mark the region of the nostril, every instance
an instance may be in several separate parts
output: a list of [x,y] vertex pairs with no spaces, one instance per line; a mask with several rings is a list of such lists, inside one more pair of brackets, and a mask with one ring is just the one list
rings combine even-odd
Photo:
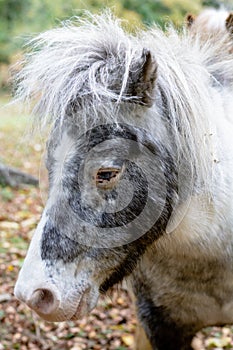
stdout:
[[43,314],[50,314],[55,311],[58,307],[59,303],[58,299],[52,291],[48,289],[38,289],[33,292],[33,293],[30,300],[28,301],[28,305],[37,312]]

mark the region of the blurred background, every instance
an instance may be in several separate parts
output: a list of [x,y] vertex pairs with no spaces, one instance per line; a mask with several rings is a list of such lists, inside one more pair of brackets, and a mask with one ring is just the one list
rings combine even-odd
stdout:
[[[11,350],[15,349],[26,350],[79,350],[83,349],[116,350],[133,349],[134,336],[137,322],[130,298],[126,291],[122,288],[114,289],[110,296],[101,299],[97,307],[90,316],[76,322],[67,322],[59,324],[52,324],[42,321],[26,307],[15,299],[13,295],[13,288],[19,270],[22,265],[30,240],[41,215],[46,197],[47,176],[43,165],[45,140],[39,132],[37,135],[28,133],[29,114],[22,111],[19,105],[7,105],[11,98],[10,69],[15,63],[23,57],[23,46],[29,38],[37,33],[58,25],[63,21],[74,16],[83,16],[86,10],[96,13],[107,7],[112,9],[118,17],[126,19],[132,28],[145,25],[149,26],[154,22],[158,23],[163,29],[170,20],[178,27],[183,24],[187,13],[197,14],[205,7],[219,7],[224,6],[228,9],[233,9],[233,0],[218,1],[214,0],[84,0],[0,0],[0,350]],[[194,346],[195,350],[214,349],[218,350],[233,349],[233,326],[221,328],[208,328],[199,333],[195,339]],[[39,185],[35,186],[38,178]]]

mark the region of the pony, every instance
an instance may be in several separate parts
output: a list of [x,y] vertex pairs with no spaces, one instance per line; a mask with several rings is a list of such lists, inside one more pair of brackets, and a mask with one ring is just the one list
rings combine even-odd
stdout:
[[210,35],[215,37],[218,41],[219,35],[227,31],[232,38],[233,31],[233,12],[228,11],[223,8],[217,10],[212,8],[208,8],[204,10],[197,16],[190,14],[186,15],[186,24],[188,28],[196,34],[198,33],[202,36],[207,39]]
[[50,125],[51,129],[47,143],[47,165],[49,182],[49,194],[41,219],[36,229],[15,287],[15,296],[26,304],[45,320],[57,322],[81,318],[94,308],[100,294],[104,294],[115,285],[124,281],[134,297],[138,318],[153,350],[190,350],[193,336],[203,327],[233,323],[233,116],[233,58],[229,49],[232,43],[228,33],[224,30],[219,41],[210,36],[205,42],[184,27],[180,32],[170,26],[165,33],[156,26],[131,32],[127,31],[120,20],[108,12],[66,22],[62,26],[45,32],[31,40],[21,70],[16,76],[16,98],[32,106],[32,113],[42,126]]

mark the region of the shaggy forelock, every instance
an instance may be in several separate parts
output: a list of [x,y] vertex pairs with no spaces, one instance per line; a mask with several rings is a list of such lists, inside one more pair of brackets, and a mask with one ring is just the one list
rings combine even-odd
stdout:
[[24,63],[24,67],[16,77],[18,83],[17,96],[26,100],[35,100],[36,102],[33,112],[42,118],[63,119],[67,112],[72,112],[70,108],[76,109],[77,104],[86,109],[96,108],[99,104],[130,99],[133,96],[127,96],[126,88],[130,70],[134,69],[135,63],[142,54],[142,47],[135,45],[135,38],[125,33],[120,25],[120,20],[113,18],[109,12],[102,16],[92,16],[87,20],[77,18],[72,22],[66,22],[63,27],[48,31],[28,42],[33,51],[27,55]]

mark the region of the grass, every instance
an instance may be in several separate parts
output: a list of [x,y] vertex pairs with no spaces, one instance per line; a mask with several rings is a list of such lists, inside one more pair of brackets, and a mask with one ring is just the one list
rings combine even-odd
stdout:
[[18,104],[10,104],[11,100],[9,95],[0,95],[0,131],[14,131],[12,132],[19,131],[24,131],[27,126],[29,120],[29,116],[25,113],[22,112],[22,107]]
[[[19,104],[10,104],[10,98],[6,95],[0,95],[0,162],[13,166],[30,173],[33,175],[38,175],[38,164],[40,164],[43,151],[37,151],[44,148],[45,143],[40,134],[38,133],[32,134],[32,117],[28,114],[24,112],[22,106]],[[41,145],[43,142],[43,148]]]
[[8,96],[4,95],[0,97],[0,157],[0,161],[9,164],[10,166],[14,166],[22,168],[22,156],[26,149],[26,145],[23,140],[27,126],[28,120],[28,116],[19,112],[20,107],[15,105],[9,105],[10,100]]

